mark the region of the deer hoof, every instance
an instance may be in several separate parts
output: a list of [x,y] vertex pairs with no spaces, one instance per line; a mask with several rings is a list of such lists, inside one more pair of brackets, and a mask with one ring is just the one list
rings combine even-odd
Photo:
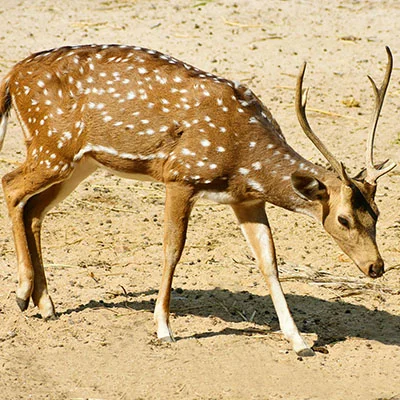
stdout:
[[55,320],[56,318],[55,308],[50,296],[47,295],[42,298],[39,303],[35,303],[38,307],[41,315],[44,320]]
[[24,299],[17,297],[16,296],[16,300],[17,304],[21,311],[26,311],[29,305],[29,297],[28,299]]
[[315,356],[315,352],[310,348],[305,348],[295,353],[300,357],[310,357]]
[[159,338],[159,341],[162,343],[174,343],[176,341],[173,337],[169,336],[167,336]]
[[47,321],[53,321],[57,319],[57,317],[55,313],[54,314],[43,317],[44,320]]

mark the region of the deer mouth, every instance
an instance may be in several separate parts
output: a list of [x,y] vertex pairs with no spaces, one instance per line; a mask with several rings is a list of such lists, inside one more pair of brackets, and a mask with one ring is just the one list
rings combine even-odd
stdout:
[[367,276],[373,279],[379,278],[380,277],[384,274],[385,270],[384,269],[384,263],[381,259],[376,261],[367,263],[362,266],[361,265],[357,265],[362,272]]
[[378,263],[380,264],[374,263],[376,264],[371,264],[368,268],[368,276],[374,279],[381,277],[384,273],[384,266],[383,262]]

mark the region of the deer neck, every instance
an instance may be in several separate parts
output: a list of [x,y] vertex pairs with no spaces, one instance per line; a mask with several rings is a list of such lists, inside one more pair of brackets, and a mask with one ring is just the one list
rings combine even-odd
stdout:
[[321,222],[323,221],[323,207],[318,201],[310,201],[299,196],[295,191],[291,182],[291,175],[297,171],[302,171],[313,175],[328,187],[340,187],[340,181],[336,174],[305,159],[294,150],[286,143],[286,142],[282,142],[278,144],[267,144],[267,150],[271,151],[262,171],[264,176],[262,176],[264,197],[265,201],[288,210],[304,214],[309,216]]

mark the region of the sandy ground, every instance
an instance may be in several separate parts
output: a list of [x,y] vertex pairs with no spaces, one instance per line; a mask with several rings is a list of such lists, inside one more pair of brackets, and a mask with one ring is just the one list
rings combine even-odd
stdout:
[[[56,321],[44,322],[33,307],[21,314],[15,304],[16,260],[4,200],[0,207],[1,292],[0,297],[0,399],[286,399],[359,399],[400,399],[400,269],[394,268],[376,282],[364,277],[317,224],[305,217],[267,205],[274,232],[284,288],[295,319],[309,343],[321,347],[315,358],[299,359],[279,333],[276,316],[267,290],[229,208],[201,201],[193,211],[187,245],[175,277],[172,304],[172,323],[178,340],[174,345],[157,343],[152,315],[161,273],[164,189],[162,185],[129,181],[100,172],[93,175],[47,217],[43,232],[43,249],[50,290],[60,317]],[[365,142],[373,99],[367,73],[380,82],[386,63],[385,44],[393,48],[395,67],[379,127],[376,156],[380,161],[388,157],[400,162],[400,133],[398,122],[400,103],[400,6],[397,0],[290,1],[112,0],[31,1],[23,0],[0,1],[0,75],[4,75],[13,64],[32,52],[68,44],[99,43],[135,44],[157,49],[209,71],[248,84],[270,108],[291,145],[314,162],[324,162],[297,125],[293,104],[295,77],[303,60],[309,63],[305,84],[311,87],[309,120],[331,150],[355,173],[363,166]],[[380,181],[377,200],[381,213],[378,229],[379,245],[388,267],[398,267],[400,226],[399,212],[400,182],[398,168]],[[11,170],[25,157],[21,133],[13,115],[0,159],[1,175]]]

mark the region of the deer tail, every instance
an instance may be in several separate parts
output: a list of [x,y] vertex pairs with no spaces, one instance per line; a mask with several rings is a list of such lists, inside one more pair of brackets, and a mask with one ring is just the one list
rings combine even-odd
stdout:
[[12,102],[11,101],[11,96],[9,88],[9,80],[7,76],[0,84],[0,151],[2,148],[6,132],[7,126],[8,117],[10,112]]

